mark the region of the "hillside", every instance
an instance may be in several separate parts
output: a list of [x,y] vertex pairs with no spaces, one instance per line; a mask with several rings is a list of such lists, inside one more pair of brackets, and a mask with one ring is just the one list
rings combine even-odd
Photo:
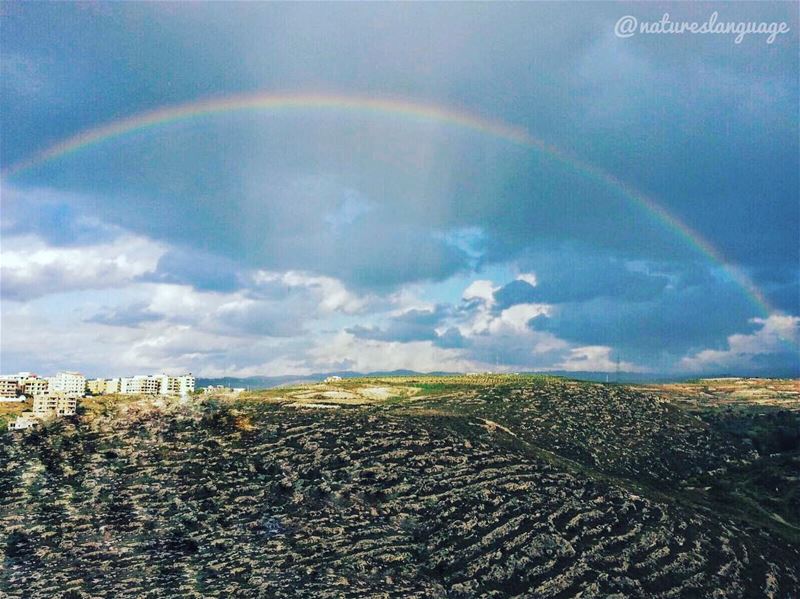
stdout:
[[[790,443],[770,454],[757,442],[773,433],[763,400],[752,414],[741,397],[736,418],[756,418],[757,427],[729,422],[725,398],[690,385],[647,389],[591,384],[544,377],[375,378],[181,402],[106,398],[86,403],[79,418],[52,423],[41,430],[0,436],[0,548],[4,553],[0,595],[12,597],[233,597],[410,597],[589,597],[750,596],[789,597],[800,594],[800,518],[797,514],[799,447]],[[797,424],[797,404],[783,402],[778,426]],[[762,481],[753,473],[769,471],[771,479]]]

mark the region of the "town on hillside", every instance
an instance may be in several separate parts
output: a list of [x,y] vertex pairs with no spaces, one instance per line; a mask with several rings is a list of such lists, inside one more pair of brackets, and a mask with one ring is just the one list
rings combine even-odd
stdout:
[[8,403],[13,402],[17,403],[32,402],[32,409],[21,413],[15,420],[8,423],[8,430],[22,430],[37,426],[45,419],[72,416],[76,414],[79,400],[87,395],[105,395],[114,394],[166,396],[187,396],[195,392],[195,378],[191,373],[175,376],[166,374],[152,375],[139,375],[128,377],[87,379],[82,373],[73,371],[62,371],[51,377],[42,377],[30,372],[20,372],[16,374],[0,376],[0,402]]

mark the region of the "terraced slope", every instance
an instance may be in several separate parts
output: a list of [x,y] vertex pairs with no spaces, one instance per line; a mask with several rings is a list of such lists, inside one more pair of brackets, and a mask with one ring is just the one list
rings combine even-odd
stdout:
[[752,459],[754,455],[752,449],[716,432],[699,418],[673,406],[654,393],[640,392],[629,387],[575,382],[549,378],[535,378],[516,383],[500,383],[469,392],[423,398],[416,405],[449,409],[494,420],[505,425],[533,444],[606,473],[623,476],[659,485],[670,486],[694,476]]
[[681,597],[791,597],[800,594],[800,550],[761,530],[637,495],[619,485],[610,485],[518,444],[515,431],[474,416],[428,408],[421,399],[418,407],[366,406],[325,409],[247,402],[136,410],[132,405],[123,414],[56,425],[21,437],[0,439],[0,549],[4,550],[0,595],[11,597],[299,597],[574,597]]

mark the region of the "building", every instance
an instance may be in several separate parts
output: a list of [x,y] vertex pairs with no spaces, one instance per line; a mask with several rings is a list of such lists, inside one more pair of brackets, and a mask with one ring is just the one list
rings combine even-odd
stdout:
[[323,380],[326,383],[337,382],[342,380],[342,377],[337,375],[331,375],[333,376],[329,376]]
[[88,391],[94,394],[118,394],[167,395],[189,395],[195,391],[195,379],[192,373],[182,375],[174,376],[165,374],[155,375],[140,375],[119,378],[90,380],[85,384]]
[[18,391],[18,382],[16,377],[12,376],[5,376],[0,379],[0,398],[11,399],[16,400],[19,394]]
[[76,414],[77,404],[77,397],[73,394],[68,394],[60,392],[38,395],[34,396],[32,414],[37,417],[44,418],[58,416],[71,416]]
[[231,387],[226,387],[223,385],[210,385],[201,389],[204,394],[217,394],[230,393],[233,391]]
[[30,372],[24,371],[26,372],[19,372],[14,375],[7,375],[3,378],[11,378],[16,379],[18,384],[19,384],[25,379],[38,376]]
[[95,395],[110,394],[120,393],[120,388],[121,378],[115,378],[107,379],[97,378],[99,379],[88,380],[86,384],[87,391]]
[[195,388],[195,377],[190,373],[184,375],[174,376],[164,374],[160,375],[161,382],[160,391],[161,395],[188,395],[194,392]]
[[39,377],[35,375],[30,375],[20,381],[21,393],[27,397],[32,398],[36,395],[45,394],[49,393],[49,383],[48,379]]
[[247,391],[247,388],[235,388],[227,387],[223,385],[210,385],[201,389],[204,394],[239,394]]
[[88,380],[86,384],[87,391],[95,395],[112,394],[120,393],[122,379],[118,378],[105,379],[99,378],[98,379]]
[[0,397],[0,403],[21,403],[25,402],[27,398],[23,395],[20,395],[16,397]]
[[50,391],[54,392],[81,397],[85,394],[86,384],[86,379],[82,374],[72,371],[60,372],[51,379]]
[[37,426],[40,424],[40,420],[31,412],[22,412],[17,418],[16,420],[8,423],[8,430],[22,430]]
[[91,380],[87,380],[86,385],[86,389],[90,394],[95,395],[100,395],[106,393],[106,379],[93,379]]
[[41,394],[49,392],[49,380],[39,377],[35,374],[27,372],[22,372],[15,375],[9,375],[0,377],[0,400],[20,400],[24,401],[24,396],[31,398],[36,394]]
[[157,395],[160,393],[161,385],[161,377],[156,377],[148,375],[138,375],[131,377],[125,377],[121,379],[120,392],[124,394],[134,394]]

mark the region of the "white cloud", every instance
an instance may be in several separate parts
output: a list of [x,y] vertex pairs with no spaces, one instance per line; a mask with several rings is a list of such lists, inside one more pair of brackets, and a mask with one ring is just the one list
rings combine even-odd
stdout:
[[504,329],[509,329],[516,332],[524,332],[529,330],[528,323],[531,319],[541,315],[550,316],[552,312],[552,306],[545,304],[528,303],[524,304],[517,304],[506,309],[501,312],[498,317],[494,318],[489,322],[488,329],[491,333],[498,332]]
[[459,350],[438,348],[428,341],[417,341],[405,343],[373,340],[358,338],[343,331],[330,338],[320,339],[308,353],[309,361],[313,368],[320,371],[325,371],[345,369],[363,372],[372,371],[388,371],[400,369],[408,369],[424,372],[442,370],[461,372],[478,369],[482,366],[478,362],[465,358]]
[[583,346],[570,349],[566,359],[552,366],[553,370],[575,371],[609,372],[617,369],[627,372],[643,372],[647,369],[630,362],[620,361],[618,365],[613,355],[611,346]]
[[522,273],[517,276],[517,280],[525,282],[535,287],[537,285],[538,281],[535,273]]
[[107,243],[81,247],[55,247],[47,244],[37,236],[26,235],[3,238],[2,264],[0,268],[0,280],[3,296],[12,299],[24,300],[49,294],[82,289],[100,289],[121,286],[130,283],[143,274],[153,271],[165,249],[163,245],[135,235],[125,235]]
[[761,327],[752,334],[736,334],[729,336],[727,340],[728,348],[723,350],[707,349],[681,359],[681,365],[690,370],[698,372],[719,369],[746,370],[754,366],[754,358],[789,351],[791,346],[796,350],[800,333],[800,317],[787,315],[774,314],[766,318],[755,318],[750,320]]
[[478,299],[490,306],[495,303],[494,294],[500,287],[495,287],[492,281],[488,280],[475,280],[463,291],[462,298],[465,300],[469,300]]
[[349,291],[341,281],[332,277],[315,275],[306,272],[290,270],[284,273],[265,271],[258,271],[254,276],[254,280],[257,284],[270,283],[278,283],[291,288],[304,288],[311,291],[317,298],[320,310],[324,312],[343,312],[349,314],[360,312],[368,305],[370,298],[359,296]]

